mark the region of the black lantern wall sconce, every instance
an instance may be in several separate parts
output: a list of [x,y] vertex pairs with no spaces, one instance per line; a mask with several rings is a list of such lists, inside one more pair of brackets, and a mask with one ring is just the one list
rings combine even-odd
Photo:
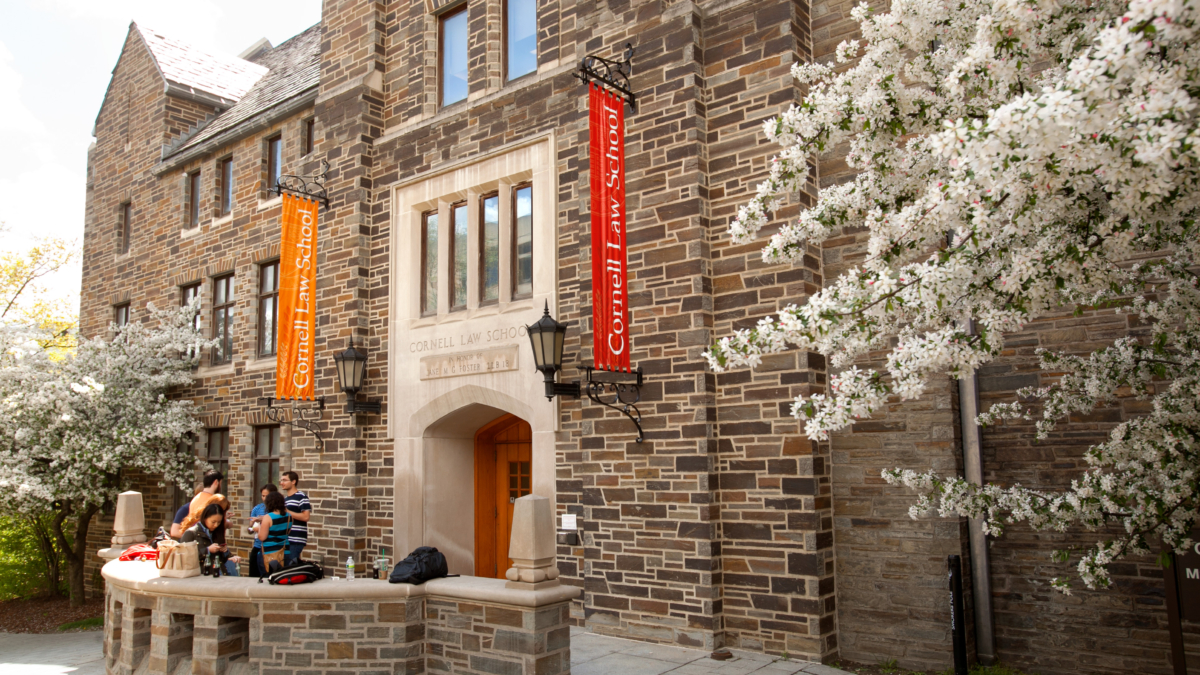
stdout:
[[543,317],[537,322],[526,327],[533,349],[535,366],[545,377],[545,395],[548,400],[552,400],[554,396],[570,396],[578,399],[581,394],[580,382],[562,383],[556,382],[556,373],[562,369],[562,359],[567,325],[556,321],[549,313],[547,300]]
[[348,398],[346,409],[347,414],[355,415],[359,413],[379,415],[383,410],[382,402],[376,399],[360,402],[356,400],[357,393],[362,389],[367,359],[367,354],[355,348],[352,336],[348,349],[334,355],[339,385]]
[[[537,322],[526,327],[534,354],[535,367],[545,376],[545,396],[550,401],[555,396],[581,397],[581,385],[579,381],[560,383],[556,381],[556,373],[562,369],[562,358],[567,326],[550,317],[547,300],[542,318]],[[632,421],[637,429],[636,442],[640,443],[644,441],[640,413],[636,405],[639,401],[643,380],[643,372],[641,367],[630,373],[598,371],[588,366],[587,371],[587,396],[594,402],[622,413]],[[632,382],[620,381],[623,376],[637,378]],[[600,373],[604,374],[609,379],[598,379]]]

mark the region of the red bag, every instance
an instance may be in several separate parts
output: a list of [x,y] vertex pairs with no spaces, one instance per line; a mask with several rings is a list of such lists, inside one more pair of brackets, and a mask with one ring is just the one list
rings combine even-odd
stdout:
[[142,543],[131,545],[119,558],[120,561],[143,560],[158,560],[158,551],[148,544]]

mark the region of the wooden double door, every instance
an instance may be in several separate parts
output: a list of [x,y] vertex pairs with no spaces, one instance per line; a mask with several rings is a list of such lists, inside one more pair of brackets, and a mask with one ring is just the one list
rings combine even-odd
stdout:
[[483,577],[502,578],[511,564],[508,554],[511,525],[516,499],[532,493],[532,436],[530,424],[510,413],[490,423],[477,432],[475,441],[475,575]]

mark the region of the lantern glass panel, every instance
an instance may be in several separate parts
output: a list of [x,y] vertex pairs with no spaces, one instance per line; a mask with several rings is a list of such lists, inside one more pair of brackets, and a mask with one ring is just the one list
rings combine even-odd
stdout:
[[352,386],[350,381],[351,375],[348,371],[352,368],[344,354],[338,354],[335,359],[340,386],[343,391],[347,390]]
[[544,329],[540,335],[544,359],[544,364],[548,367],[558,370],[561,364],[561,352],[556,352],[555,347],[557,330],[553,329],[549,330]]
[[542,348],[541,333],[541,329],[540,324],[535,324],[527,329],[531,340],[531,344],[534,354],[535,366],[538,370],[542,370],[546,363],[545,353]]
[[561,369],[563,358],[563,352],[566,329],[566,325],[559,325],[554,334],[554,362],[557,369]]
[[362,388],[364,377],[366,360],[365,355],[355,352],[359,358],[353,359],[352,374],[352,378],[351,382],[353,387],[356,391]]

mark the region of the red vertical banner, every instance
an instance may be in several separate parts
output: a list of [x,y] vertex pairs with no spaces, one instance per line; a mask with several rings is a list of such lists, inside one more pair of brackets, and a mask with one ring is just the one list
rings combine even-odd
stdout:
[[624,142],[624,99],[590,83],[590,158],[593,326],[594,344],[594,367],[603,370],[630,372],[630,341],[627,300],[626,223]]
[[319,218],[319,202],[283,193],[277,332],[277,355],[276,398],[312,400],[314,396],[315,286],[316,278],[317,225]]

